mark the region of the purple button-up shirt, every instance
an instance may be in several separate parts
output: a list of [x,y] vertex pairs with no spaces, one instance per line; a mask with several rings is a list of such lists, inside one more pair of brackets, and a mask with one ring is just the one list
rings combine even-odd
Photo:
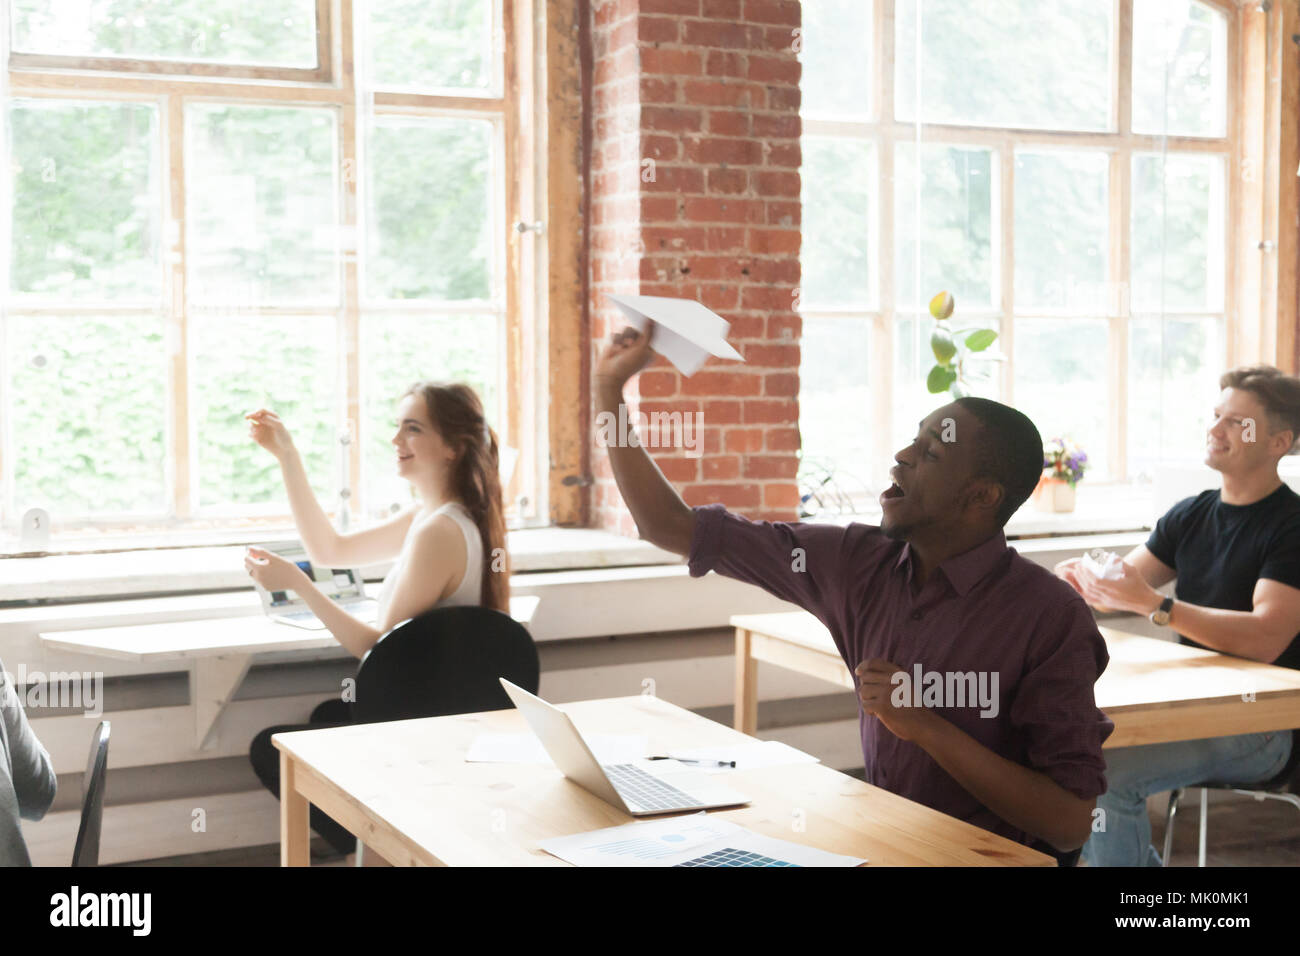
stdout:
[[[751,521],[726,511],[721,504],[694,508],[697,520],[688,561],[692,577],[712,571],[752,584],[808,610],[826,625],[850,670],[871,657],[889,660],[909,674],[936,672],[945,677],[945,687],[958,688],[947,675],[974,673],[990,692],[996,677],[996,711],[968,699],[963,707],[953,692],[934,710],[996,754],[1045,774],[1078,797],[1092,799],[1106,791],[1102,745],[1114,725],[1096,706],[1092,687],[1108,663],[1107,650],[1086,604],[1070,586],[1009,547],[1001,530],[982,544],[939,565],[914,595],[910,545],[886,537],[879,527],[864,524],[834,525]],[[1035,839],[997,816],[957,783],[917,744],[897,739],[879,720],[858,710],[867,782],[1024,844]]]

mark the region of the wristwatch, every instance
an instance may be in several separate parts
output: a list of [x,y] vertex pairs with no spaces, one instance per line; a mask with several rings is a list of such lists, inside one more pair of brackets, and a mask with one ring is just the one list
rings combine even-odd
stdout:
[[1165,597],[1156,610],[1150,613],[1149,620],[1154,624],[1161,626],[1168,626],[1170,619],[1170,613],[1174,603],[1174,597]]

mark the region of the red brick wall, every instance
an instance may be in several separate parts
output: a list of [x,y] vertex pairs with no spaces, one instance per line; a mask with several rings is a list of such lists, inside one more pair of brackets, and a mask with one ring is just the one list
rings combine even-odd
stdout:
[[[592,0],[592,103],[589,194],[592,358],[622,321],[607,292],[696,298],[731,322],[730,340],[746,362],[713,360],[688,380],[660,357],[628,389],[642,412],[703,413],[703,456],[692,457],[683,449],[651,450],[661,468],[691,505],[720,502],[739,513],[775,519],[792,519],[797,508],[799,319],[792,309],[800,277],[800,167],[799,66],[792,41],[802,19],[796,0]],[[593,525],[634,534],[602,449],[593,448]]]

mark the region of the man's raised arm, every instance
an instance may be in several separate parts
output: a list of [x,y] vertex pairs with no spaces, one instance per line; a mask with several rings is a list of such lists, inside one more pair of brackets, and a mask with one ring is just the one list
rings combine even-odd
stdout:
[[[638,443],[614,441],[607,449],[619,492],[626,503],[642,538],[663,549],[682,555],[689,554],[696,519],[694,513],[668,481],[645,449]],[[608,413],[617,417],[626,382],[650,361],[652,354],[649,343],[653,330],[651,325],[644,334],[628,327],[615,335],[598,360],[594,378],[594,396],[596,414]],[[629,437],[636,432],[629,430]]]

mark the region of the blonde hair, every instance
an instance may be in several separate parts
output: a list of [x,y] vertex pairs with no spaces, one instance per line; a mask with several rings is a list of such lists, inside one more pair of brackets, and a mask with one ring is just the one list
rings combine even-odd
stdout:
[[1276,367],[1265,365],[1239,367],[1224,373],[1220,380],[1220,389],[1231,388],[1250,392],[1264,405],[1272,432],[1289,430],[1292,434],[1292,443],[1286,454],[1292,453],[1300,440],[1300,379],[1286,374]]

